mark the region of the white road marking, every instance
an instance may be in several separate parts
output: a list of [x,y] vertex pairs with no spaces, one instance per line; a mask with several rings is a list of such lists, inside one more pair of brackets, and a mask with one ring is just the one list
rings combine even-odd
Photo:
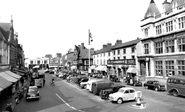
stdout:
[[61,100],[69,107],[74,110],[81,112],[86,112],[78,109],[77,109],[74,107],[70,105],[63,99],[57,94],[55,95]]

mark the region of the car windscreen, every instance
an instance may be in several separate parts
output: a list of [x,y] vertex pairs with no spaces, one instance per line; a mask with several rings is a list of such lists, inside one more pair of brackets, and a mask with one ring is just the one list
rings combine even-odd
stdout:
[[120,89],[117,91],[123,93],[125,91],[122,89]]
[[28,93],[36,93],[38,89],[36,88],[29,88]]

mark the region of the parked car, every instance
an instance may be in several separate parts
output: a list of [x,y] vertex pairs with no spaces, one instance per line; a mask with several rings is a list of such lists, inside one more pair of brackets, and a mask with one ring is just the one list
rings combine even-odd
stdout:
[[90,79],[88,77],[84,77],[80,79],[79,78],[79,83],[78,83],[79,85],[80,87],[82,82],[86,82]]
[[110,80],[114,82],[120,82],[119,78],[115,75],[110,75]]
[[102,81],[104,79],[92,79],[88,81],[86,85],[86,89],[90,91],[88,92],[92,92],[92,83],[98,81]]
[[128,85],[137,86],[142,86],[142,82],[139,80],[133,80],[133,82],[132,83],[128,83],[131,81],[126,81],[127,86]]
[[111,94],[117,92],[120,88],[125,87],[124,85],[120,84],[115,84],[111,85],[111,87],[109,89],[101,90],[99,94],[101,98],[102,99],[108,100],[107,99],[109,98],[109,94]]
[[147,89],[154,89],[156,91],[161,91],[159,90],[165,91],[166,90],[165,85],[160,84],[159,81],[155,80],[148,80],[145,84],[144,82],[144,87]]
[[113,83],[109,80],[103,80],[101,81],[97,81],[92,83],[92,93],[96,95],[99,95],[100,91],[106,89],[110,88]]
[[137,91],[133,88],[127,87],[123,87],[119,89],[118,92],[116,92],[112,94],[109,95],[109,100],[113,102],[114,101],[115,101],[119,104],[122,104],[123,102],[124,101],[137,100],[137,99],[142,97],[142,92],[141,91]]
[[40,97],[39,91],[37,86],[29,86],[26,93],[26,100],[33,99],[39,99]]

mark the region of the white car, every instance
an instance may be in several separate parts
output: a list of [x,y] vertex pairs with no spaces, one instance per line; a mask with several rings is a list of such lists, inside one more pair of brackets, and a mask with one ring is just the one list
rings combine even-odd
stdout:
[[115,101],[119,104],[123,103],[123,101],[136,100],[137,100],[137,99],[142,97],[142,92],[141,91],[137,91],[133,88],[128,87],[124,87],[122,88],[121,88],[117,91],[119,92],[114,93],[109,95],[109,100],[111,101]]

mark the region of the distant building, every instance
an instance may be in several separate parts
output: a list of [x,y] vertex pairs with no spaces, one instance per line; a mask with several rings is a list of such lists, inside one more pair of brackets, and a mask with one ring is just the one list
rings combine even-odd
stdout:
[[41,67],[46,68],[48,64],[49,67],[49,58],[40,57],[42,58],[30,59],[26,59],[26,61],[25,61],[28,68],[33,68],[35,66],[39,66],[39,67],[43,66]]

